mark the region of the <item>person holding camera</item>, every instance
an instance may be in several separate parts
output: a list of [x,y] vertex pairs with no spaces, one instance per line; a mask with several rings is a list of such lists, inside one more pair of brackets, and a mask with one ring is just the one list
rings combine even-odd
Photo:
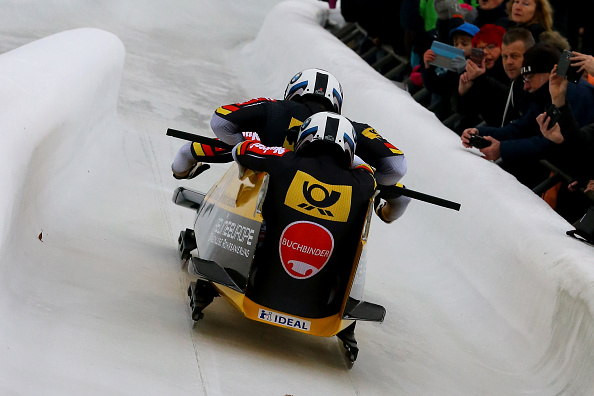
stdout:
[[543,136],[555,143],[560,153],[570,160],[571,168],[563,169],[575,179],[559,190],[556,202],[556,211],[572,224],[584,214],[588,207],[594,205],[594,164],[591,160],[594,156],[594,122],[581,128],[574,116],[570,105],[566,100],[569,83],[568,79],[559,75],[557,65],[550,74],[549,81],[549,90],[553,107],[536,118]]
[[466,63],[470,55],[472,47],[472,39],[479,30],[479,28],[469,23],[464,23],[450,31],[450,43],[455,47],[464,51],[464,57],[457,57],[452,60],[452,69],[448,70],[433,63],[437,57],[436,53],[430,48],[425,52],[419,69],[423,80],[423,85],[432,95],[432,103],[438,103],[434,111],[438,118],[442,120],[451,115],[451,98],[453,94],[457,89],[460,74],[465,71]]
[[474,126],[483,120],[489,125],[495,125],[499,126],[503,111],[504,102],[490,95],[494,92],[505,91],[509,83],[509,79],[505,73],[501,58],[501,49],[503,37],[506,32],[503,28],[492,24],[488,24],[482,27],[472,40],[473,47],[470,58],[466,65],[465,71],[460,77],[457,89],[452,98],[452,107],[453,111],[465,117],[458,128],[455,128],[459,135],[467,126]]
[[[536,45],[525,52],[521,72],[524,82],[524,90],[529,93],[527,97],[530,103],[524,115],[515,121],[503,127],[496,128],[487,126],[466,129],[462,134],[461,139],[464,147],[472,147],[469,140],[470,135],[481,135],[491,142],[490,146],[481,150],[487,160],[497,160],[501,158],[500,165],[507,171],[517,177],[519,181],[532,189],[548,176],[548,170],[539,164],[538,160],[546,158],[553,162],[557,162],[552,142],[545,138],[540,131],[540,127],[536,119],[551,103],[551,98],[549,92],[549,80],[550,72],[559,60],[559,51],[553,47],[542,43]],[[594,122],[594,114],[591,110],[594,106],[594,87],[582,81],[568,87],[566,98],[572,105],[573,113],[580,126]]]

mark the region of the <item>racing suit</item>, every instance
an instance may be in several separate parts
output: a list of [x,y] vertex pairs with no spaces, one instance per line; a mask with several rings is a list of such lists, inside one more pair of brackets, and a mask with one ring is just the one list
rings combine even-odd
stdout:
[[[353,261],[356,255],[368,207],[376,187],[372,168],[364,164],[351,168],[342,167],[330,153],[324,151],[312,153],[304,148],[297,153],[281,147],[268,147],[257,141],[245,141],[235,146],[232,157],[241,165],[254,170],[267,172],[270,176],[262,214],[266,222],[266,233],[262,244],[256,252],[253,273],[253,288],[245,294],[255,302],[283,312],[291,312],[303,317],[326,317],[339,312],[351,275]],[[329,143],[316,142],[322,146]]]
[[[301,103],[294,100],[277,100],[265,98],[257,98],[246,102],[221,106],[215,112],[211,120],[211,127],[217,137],[224,142],[233,145],[245,140],[259,140],[265,145],[271,147],[283,147],[292,151],[297,135],[295,128],[300,126],[307,118],[314,114],[325,110],[321,104],[316,102],[307,102]],[[375,169],[375,177],[379,185],[393,185],[399,182],[407,170],[406,159],[402,151],[391,144],[369,125],[356,122],[350,120],[355,130],[357,138],[356,155]],[[389,223],[401,217],[411,199],[403,196],[388,200],[380,216],[382,220]],[[184,148],[187,159],[193,158],[193,164],[200,160],[200,145],[196,143],[192,144],[188,143]],[[363,162],[355,160],[356,165]]]

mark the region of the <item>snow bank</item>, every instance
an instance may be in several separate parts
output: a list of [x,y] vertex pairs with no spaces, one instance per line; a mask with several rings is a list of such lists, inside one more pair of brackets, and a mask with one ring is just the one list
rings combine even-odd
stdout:
[[[396,224],[388,226],[375,221],[370,242],[368,274],[372,281],[393,283],[395,289],[407,287],[406,276],[412,274],[440,287],[434,290],[413,290],[440,305],[447,326],[467,327],[476,332],[476,339],[467,340],[480,350],[498,344],[514,349],[506,334],[499,334],[489,327],[494,319],[506,323],[525,348],[533,352],[536,358],[518,363],[516,368],[495,366],[495,370],[508,370],[510,378],[521,372],[540,378],[543,385],[549,382],[551,389],[563,390],[571,394],[591,394],[594,390],[591,378],[594,365],[594,346],[592,342],[594,302],[594,249],[564,235],[571,227],[540,199],[495,165],[480,158],[476,151],[464,149],[457,136],[442,125],[433,114],[417,104],[410,96],[378,73],[329,33],[319,27],[327,16],[327,4],[319,2],[286,1],[274,8],[267,17],[255,41],[242,50],[235,68],[242,75],[246,90],[253,96],[280,97],[290,77],[303,68],[316,67],[331,71],[341,81],[344,91],[344,116],[368,123],[407,154],[409,171],[403,182],[410,188],[459,202],[463,205],[459,213],[416,202],[411,205],[407,214]],[[435,281],[434,277],[444,265],[459,272],[459,278],[450,283]],[[386,246],[394,246],[393,258],[379,255]],[[388,307],[388,316],[399,309],[396,300]],[[480,312],[478,299],[491,308],[489,312]],[[466,319],[461,319],[460,306],[466,311]]]
[[[60,140],[62,145],[73,148],[72,152],[85,149],[85,131],[97,126],[106,118],[115,116],[125,52],[123,45],[117,37],[110,33],[96,29],[76,29],[54,35],[0,55],[0,157],[3,165],[0,170],[0,255],[12,221],[20,221],[12,216],[23,200],[24,183],[38,183],[42,185],[48,182],[43,171],[35,172],[36,177],[27,179],[31,164],[44,165],[32,160],[55,148],[54,139]],[[65,157],[63,166],[77,166]]]

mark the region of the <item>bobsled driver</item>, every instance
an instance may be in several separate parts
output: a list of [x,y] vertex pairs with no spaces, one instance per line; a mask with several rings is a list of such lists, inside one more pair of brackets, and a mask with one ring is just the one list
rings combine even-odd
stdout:
[[[258,98],[242,103],[221,106],[215,112],[211,120],[211,126],[216,136],[223,142],[234,145],[246,139],[259,140],[266,146],[277,146],[292,150],[295,143],[295,127],[299,127],[303,121],[312,115],[324,111],[331,111],[340,114],[343,98],[341,85],[333,75],[321,69],[307,69],[295,75],[290,81],[285,91],[284,100],[276,100],[265,98]],[[393,185],[399,182],[407,171],[406,160],[402,152],[383,138],[369,125],[351,121],[358,141],[356,155],[375,169],[375,177],[379,185]],[[173,176],[179,179],[191,178],[200,173],[204,166],[200,161],[204,160],[208,162],[199,143],[187,142],[177,153],[172,166]],[[411,198],[400,196],[386,201],[376,201],[375,212],[384,222],[389,223],[399,218],[404,212]],[[363,163],[360,159],[355,159],[355,164]]]
[[[371,167],[365,164],[352,164],[357,144],[357,136],[351,123],[343,116],[328,112],[319,112],[308,118],[301,126],[294,145],[294,151],[281,147],[269,147],[257,141],[242,141],[235,146],[232,152],[233,157],[240,165],[253,170],[267,172],[270,177],[262,214],[266,222],[266,234],[256,256],[260,262],[271,263],[279,260],[282,236],[292,227],[296,230],[305,223],[316,223],[334,241],[328,261],[320,271],[310,278],[310,286],[305,294],[302,289],[302,282],[287,274],[281,265],[267,265],[257,266],[251,298],[258,303],[257,290],[265,289],[262,285],[275,284],[282,292],[274,301],[280,305],[284,301],[297,301],[308,306],[316,306],[322,317],[329,311],[335,312],[342,303],[349,277],[338,276],[345,268],[345,263],[351,263],[355,257],[360,236],[360,229],[364,222],[370,198],[374,195],[376,184]],[[356,349],[353,323],[337,335],[341,340]],[[329,284],[333,284],[340,278],[341,283],[335,287],[343,291],[343,295],[335,294],[330,298],[319,291]],[[350,268],[347,264],[346,268],[350,274]],[[307,205],[315,207],[312,211]]]

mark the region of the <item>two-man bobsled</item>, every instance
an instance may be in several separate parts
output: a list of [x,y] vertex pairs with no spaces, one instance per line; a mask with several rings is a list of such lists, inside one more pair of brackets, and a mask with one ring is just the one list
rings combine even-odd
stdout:
[[[355,231],[359,236],[354,256],[344,257],[340,266],[328,267],[326,263],[335,241],[325,228],[313,222],[297,222],[284,229],[276,262],[260,262],[258,254],[258,244],[263,232],[262,206],[266,195],[268,175],[247,170],[239,177],[239,167],[234,163],[222,178],[206,195],[181,187],[174,191],[173,202],[197,211],[194,228],[182,231],[179,237],[179,253],[189,272],[198,275],[198,280],[191,283],[188,291],[193,320],[197,321],[203,318],[203,310],[218,296],[222,296],[249,319],[313,335],[329,337],[335,335],[357,320],[382,322],[386,312],[383,306],[353,299],[349,295],[361,253],[367,239],[372,211],[372,200],[368,205],[367,214]],[[358,350],[354,339],[342,339],[351,363],[356,359]],[[271,272],[264,270],[265,266],[282,266],[283,270]]]
[[[203,319],[203,310],[218,296],[222,296],[249,319],[313,335],[330,337],[336,335],[342,341],[351,364],[357,358],[358,350],[353,330],[356,321],[383,321],[386,311],[382,306],[353,298],[352,290],[362,252],[367,240],[373,209],[373,198],[360,200],[351,208],[356,215],[348,230],[339,240],[316,219],[343,213],[329,211],[334,196],[314,179],[300,178],[292,194],[293,182],[284,203],[297,210],[312,213],[319,211],[322,217],[307,215],[308,220],[286,221],[269,212],[265,223],[261,213],[267,193],[269,177],[267,173],[241,169],[234,163],[222,178],[205,194],[180,187],[174,193],[173,200],[176,204],[196,210],[194,229],[182,231],[178,240],[180,257],[190,272],[199,277],[188,289],[193,321]],[[455,209],[460,208],[457,204],[395,186],[381,190],[384,198],[390,198],[390,194],[402,194]],[[215,155],[215,145],[208,149],[203,143],[203,148]],[[230,154],[222,150],[221,155]]]

